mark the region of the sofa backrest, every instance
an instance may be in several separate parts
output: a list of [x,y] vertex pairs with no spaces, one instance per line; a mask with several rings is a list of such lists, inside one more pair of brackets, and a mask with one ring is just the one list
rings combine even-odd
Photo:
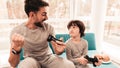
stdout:
[[[85,33],[85,35],[86,36],[82,37],[88,41],[88,50],[96,50],[96,48],[95,37],[94,33]],[[70,37],[70,35],[68,34],[56,34],[56,38],[58,39],[62,37],[64,41],[64,42],[68,40]]]
[[[85,35],[86,36],[82,37],[88,41],[88,50],[96,50],[96,48],[95,37],[94,33],[85,33]],[[56,34],[56,38],[58,39],[62,37],[64,42],[68,40],[70,37],[70,35],[68,34]],[[23,49],[20,55],[20,60],[24,59],[23,56],[23,52],[24,54]],[[53,52],[54,53],[51,43],[48,43]]]
[[20,60],[23,60],[24,59],[23,55],[24,51],[23,48],[20,54]]
[[88,50],[96,50],[96,45],[95,38],[95,34],[93,33],[86,33],[84,37],[82,37],[88,41]]
[[[96,48],[95,37],[94,33],[85,33],[85,35],[86,36],[82,37],[88,41],[88,50],[96,50]],[[55,35],[57,39],[60,39],[62,37],[64,42],[68,40],[70,37],[70,35],[68,34],[57,34]],[[53,52],[54,53],[53,49],[51,44],[49,42],[49,45]]]

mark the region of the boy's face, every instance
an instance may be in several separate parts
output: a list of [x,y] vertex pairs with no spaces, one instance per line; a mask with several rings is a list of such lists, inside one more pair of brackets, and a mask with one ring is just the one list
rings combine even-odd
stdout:
[[70,26],[69,30],[68,28],[70,36],[73,37],[80,37],[80,31],[78,26]]

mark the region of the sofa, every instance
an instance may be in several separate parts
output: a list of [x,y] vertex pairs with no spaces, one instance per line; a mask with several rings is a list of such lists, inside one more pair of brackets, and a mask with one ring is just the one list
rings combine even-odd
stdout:
[[[96,49],[95,37],[94,33],[85,33],[85,35],[86,36],[82,37],[88,41],[88,55],[92,56],[94,54],[97,52]],[[70,35],[68,34],[57,34],[55,35],[57,39],[61,38],[62,37],[64,42],[66,42],[70,37]],[[65,51],[60,55],[58,56],[65,58],[66,58],[66,52]],[[54,52],[54,51],[52,47],[51,43],[49,43],[50,49],[51,47],[53,54]]]
[[[88,56],[92,57],[96,54],[100,54],[99,53],[96,49],[96,45],[95,34],[93,33],[85,33],[85,35],[86,36],[82,37],[88,41]],[[111,62],[112,63],[104,63],[99,66],[95,67],[92,65],[94,64],[89,64],[90,68],[114,68],[118,68],[116,65]],[[64,42],[68,40],[70,38],[69,34],[56,34],[56,38],[58,39],[62,37]],[[65,51],[60,55],[58,56],[65,58],[66,58],[66,52]],[[53,49],[51,44],[49,42],[49,45],[53,52],[54,53]]]
[[[88,41],[88,55],[92,55],[92,54],[96,53],[96,48],[95,37],[94,33],[85,33],[85,35],[86,36],[82,37]],[[68,40],[70,37],[70,35],[68,34],[57,34],[55,35],[57,39],[61,38],[62,37],[64,42]],[[23,60],[24,59],[23,55],[24,51],[22,48],[22,52],[20,54],[20,60]],[[66,58],[66,52],[65,51],[60,55],[58,56],[65,58]],[[48,43],[53,53],[54,53],[54,51],[50,42]]]

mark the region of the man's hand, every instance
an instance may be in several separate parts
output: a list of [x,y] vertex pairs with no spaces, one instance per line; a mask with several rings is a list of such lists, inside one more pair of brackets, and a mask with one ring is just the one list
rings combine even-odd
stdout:
[[15,33],[14,35],[13,33],[11,40],[12,38],[12,49],[13,47],[16,51],[20,51],[22,47],[24,44],[24,37],[19,34]]
[[63,52],[64,52],[64,50],[66,47],[65,43],[60,41],[51,41],[52,44],[54,49],[55,53],[59,55],[60,54]]
[[66,47],[64,43],[59,41],[56,41],[56,46],[58,51],[64,51],[65,47]]
[[63,37],[62,37],[58,40],[62,40],[60,41],[56,41],[57,46],[58,50],[58,51],[62,51],[63,52],[66,47],[65,43],[63,41]]

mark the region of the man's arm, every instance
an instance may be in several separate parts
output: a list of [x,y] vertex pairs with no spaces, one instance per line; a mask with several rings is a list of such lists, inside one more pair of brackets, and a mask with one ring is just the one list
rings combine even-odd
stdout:
[[52,46],[54,50],[55,54],[59,55],[63,53],[66,47],[64,43],[64,42],[57,41],[55,42],[56,41],[51,41]]
[[12,47],[10,50],[10,56],[8,60],[9,62],[12,67],[16,67],[19,62],[20,56],[20,54],[16,55],[12,53]]
[[21,35],[14,33],[16,34],[13,34],[11,38],[11,42],[10,55],[8,60],[10,64],[12,67],[16,67],[18,65],[20,58],[20,52],[22,47],[24,43],[24,39]]

